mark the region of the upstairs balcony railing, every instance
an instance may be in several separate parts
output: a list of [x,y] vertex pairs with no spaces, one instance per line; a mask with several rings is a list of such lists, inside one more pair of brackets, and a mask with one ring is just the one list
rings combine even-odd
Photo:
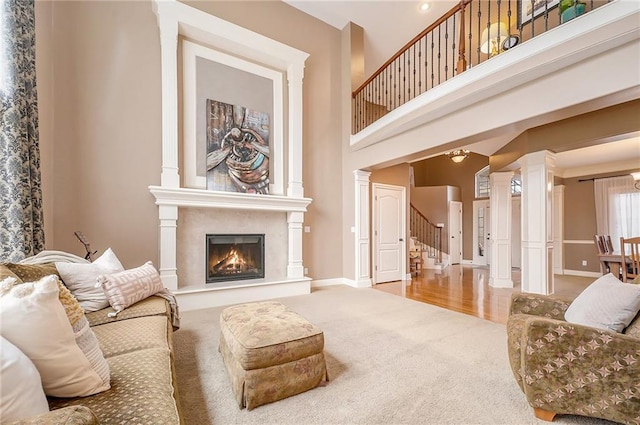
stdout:
[[453,77],[484,61],[578,16],[591,11],[613,0],[462,0],[457,5],[415,37],[353,92],[353,117],[352,134],[357,133],[389,112]]

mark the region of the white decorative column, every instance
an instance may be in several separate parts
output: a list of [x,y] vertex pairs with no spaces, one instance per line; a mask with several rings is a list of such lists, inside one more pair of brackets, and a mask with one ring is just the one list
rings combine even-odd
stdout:
[[[162,155],[161,186],[169,188],[180,188],[180,180],[178,162],[178,116],[176,112],[178,108],[177,52],[178,34],[178,23],[171,11],[174,3],[166,3],[161,6],[157,3],[153,3],[154,10],[157,16],[161,42],[162,118]],[[178,210],[177,206],[159,206],[159,263],[158,268],[164,287],[174,291],[178,289],[177,266],[176,246]],[[157,8],[163,7],[162,12]]]
[[305,195],[302,182],[302,143],[303,133],[302,129],[303,115],[302,109],[303,105],[302,81],[303,79],[304,63],[289,65],[287,69],[289,105],[289,140],[296,142],[288,144],[289,165],[288,178],[287,196],[301,198]]
[[522,255],[523,253],[521,274],[522,284],[522,292],[548,295],[554,293],[553,256],[553,198],[555,155],[547,150],[528,154],[520,159],[522,179]]
[[357,287],[371,287],[370,268],[370,253],[371,249],[369,215],[369,182],[370,172],[359,170],[354,170],[355,186],[355,275]]
[[288,254],[287,277],[290,278],[300,278],[304,277],[304,269],[302,257],[302,237],[304,214],[303,212],[288,212],[287,216],[288,228]]
[[[162,87],[162,161],[161,186],[175,188],[180,187],[180,182],[178,162],[178,116],[176,112],[178,108],[177,51],[178,35],[178,21],[171,12],[173,3],[169,2],[163,4],[153,3],[157,17],[161,41]],[[161,12],[158,7],[164,7]]]
[[511,275],[512,261],[511,254],[512,206],[511,183],[513,172],[498,172],[490,174],[490,198],[491,242],[490,286],[501,288],[513,288],[513,282]]
[[178,207],[173,205],[159,205],[160,232],[160,256],[159,273],[164,286],[169,289],[174,291],[178,289],[178,285],[176,257],[176,240],[178,211]]

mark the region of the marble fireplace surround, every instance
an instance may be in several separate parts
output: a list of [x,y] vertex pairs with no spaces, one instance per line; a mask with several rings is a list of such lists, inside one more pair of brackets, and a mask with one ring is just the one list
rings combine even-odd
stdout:
[[[308,54],[230,23],[174,0],[154,0],[153,7],[157,17],[160,32],[162,71],[162,162],[161,185],[148,187],[158,206],[159,222],[159,270],[164,286],[175,293],[182,309],[186,310],[309,293],[311,279],[304,276],[302,257],[302,232],[304,215],[311,200],[303,196],[302,173],[302,83],[304,64]],[[186,132],[181,140],[178,135],[179,109],[178,95],[179,91],[178,72],[179,64],[178,45],[180,39],[188,39],[209,49],[236,55],[246,73],[255,63],[255,74],[260,75],[266,67],[277,72],[287,84],[282,93],[274,93],[274,98],[281,97],[284,101],[274,105],[282,110],[274,111],[274,116],[284,117],[282,127],[286,129],[273,144],[272,160],[276,176],[286,176],[286,193],[266,195],[210,191],[204,189],[183,186],[178,161],[179,143],[195,145],[195,140],[188,139],[190,133]],[[265,278],[207,285],[204,277],[205,233],[265,233]],[[280,181],[273,186],[284,189],[284,182]],[[183,103],[191,101],[182,94]]]

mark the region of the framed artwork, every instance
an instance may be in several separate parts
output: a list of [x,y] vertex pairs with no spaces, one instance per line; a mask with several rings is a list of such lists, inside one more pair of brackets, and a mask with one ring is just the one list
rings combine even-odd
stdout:
[[[232,86],[218,78],[211,78],[211,72],[219,73],[221,66],[251,76],[249,83],[261,85],[258,81],[264,81],[270,88],[272,95],[270,101],[271,107],[261,105],[253,109],[267,112],[270,136],[265,139],[269,147],[269,194],[280,195],[285,194],[284,183],[284,171],[286,163],[284,156],[284,106],[283,73],[212,49],[201,45],[184,40],[182,43],[183,63],[183,170],[184,186],[189,188],[208,189],[206,162],[207,150],[207,128],[208,124],[207,107],[207,99],[224,99],[228,104],[247,105],[241,96],[236,96]],[[256,103],[252,93],[249,98],[252,104]]]
[[255,111],[239,105],[231,105],[223,102],[207,99],[206,118],[206,185],[208,190],[262,194],[269,194],[269,160],[270,156],[269,139],[269,115],[263,112]]
[[545,10],[549,11],[559,5],[560,0],[517,0],[518,10],[518,27],[521,27],[545,12]]

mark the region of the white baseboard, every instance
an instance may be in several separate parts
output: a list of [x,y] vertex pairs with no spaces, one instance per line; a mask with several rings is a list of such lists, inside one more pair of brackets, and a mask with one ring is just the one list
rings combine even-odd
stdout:
[[348,280],[354,283],[356,288],[369,288],[373,286],[372,281],[372,279],[360,279],[362,280],[354,281]]
[[222,288],[220,287],[210,287],[201,289],[176,291],[174,293],[178,302],[181,311],[187,311],[205,308],[252,302],[284,297],[309,294],[311,291],[310,283],[311,279],[305,278],[287,280],[264,283],[231,286]]
[[585,271],[564,269],[564,275],[568,275],[586,277],[592,277],[597,278],[602,276],[602,274],[598,272]]
[[371,279],[363,279],[359,281],[342,277],[343,278],[337,278],[314,280],[311,283],[311,287],[314,288],[339,285],[345,285],[356,288],[369,288],[373,286]]
[[329,286],[342,285],[355,286],[355,282],[345,278],[333,278],[331,279],[326,279],[314,280],[310,283],[312,288],[325,287]]

